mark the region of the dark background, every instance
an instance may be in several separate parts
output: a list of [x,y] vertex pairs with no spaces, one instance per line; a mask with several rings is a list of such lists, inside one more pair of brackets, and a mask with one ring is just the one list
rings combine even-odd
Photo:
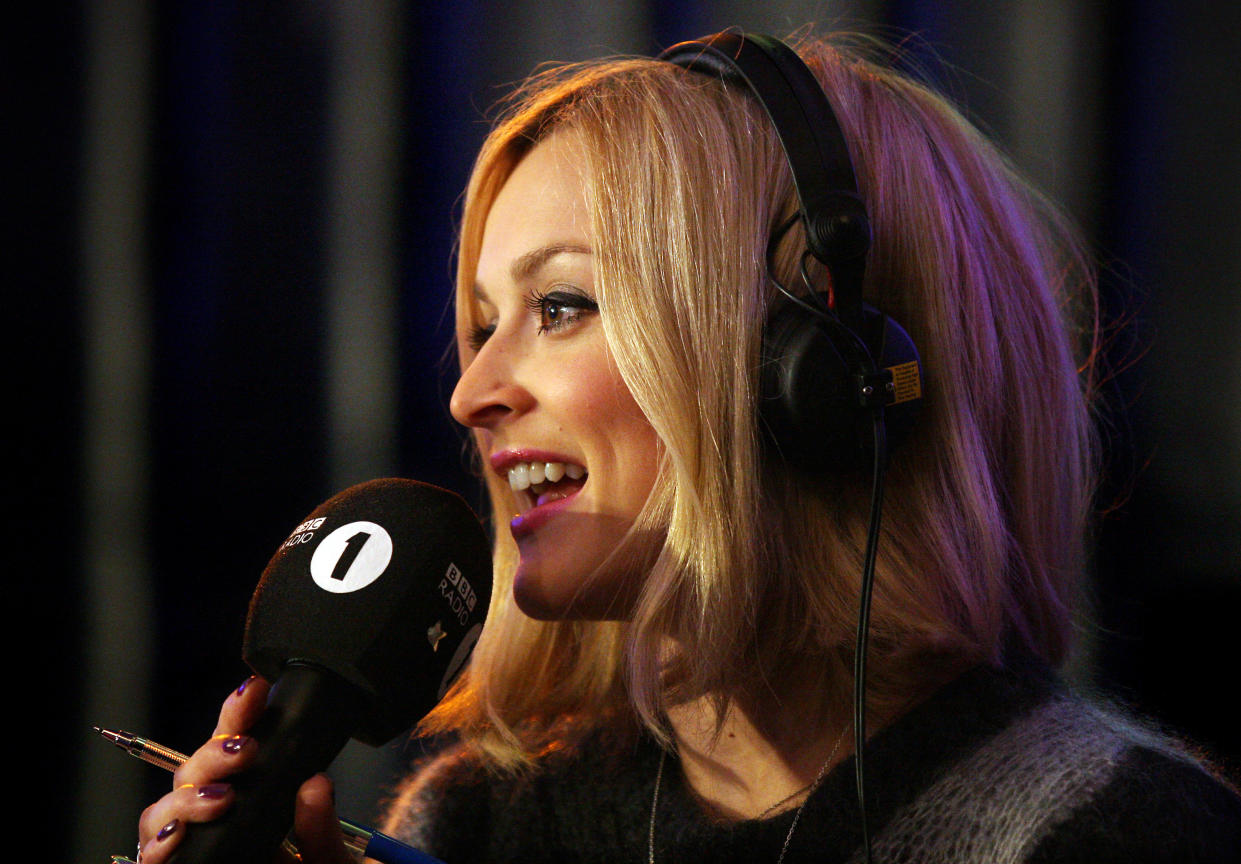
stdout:
[[[219,700],[248,674],[238,655],[245,609],[261,568],[291,527],[330,493],[362,479],[396,473],[450,486],[481,506],[445,407],[453,376],[445,357],[453,218],[489,104],[540,61],[643,52],[735,24],[785,35],[806,22],[864,30],[907,42],[907,58],[961,104],[1085,229],[1105,266],[1104,303],[1114,325],[1104,426],[1112,446],[1093,582],[1094,602],[1074,674],[1206,745],[1234,774],[1241,763],[1241,732],[1219,705],[1236,680],[1234,631],[1241,606],[1241,434],[1239,174],[1239,6],[1212,2],[872,2],[388,3],[67,1],[13,20],[5,51],[10,331],[8,450],[16,468],[15,598],[9,618],[15,658],[10,702],[22,727],[8,743],[34,788],[35,823],[23,832],[43,860],[97,860],[132,849],[137,814],[168,780],[93,738],[91,724],[128,728],[188,751],[210,731]],[[407,753],[399,743],[380,756],[350,752],[342,764],[342,811],[361,820],[374,818],[373,792]]]

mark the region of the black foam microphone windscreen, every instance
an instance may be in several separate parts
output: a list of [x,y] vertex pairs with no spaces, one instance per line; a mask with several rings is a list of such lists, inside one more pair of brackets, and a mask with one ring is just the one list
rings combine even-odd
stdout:
[[491,592],[491,562],[487,538],[476,517],[456,494],[411,480],[385,479],[359,484],[329,499],[298,524],[269,562],[251,602],[242,655],[257,674],[274,683],[263,717],[251,732],[260,746],[255,764],[232,779],[237,799],[223,818],[191,826],[172,859],[177,864],[268,864],[291,824],[296,790],[309,777],[325,768],[351,736],[378,746],[406,730],[437,703],[464,664],[481,631]]

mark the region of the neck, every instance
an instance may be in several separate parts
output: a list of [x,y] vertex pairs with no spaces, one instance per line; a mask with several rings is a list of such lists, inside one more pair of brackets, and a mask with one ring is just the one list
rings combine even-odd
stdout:
[[735,820],[759,818],[799,806],[810,793],[812,784],[848,755],[852,748],[849,705],[839,706],[833,711],[825,704],[822,686],[791,687],[782,698],[769,693],[766,699],[732,699],[721,708],[717,699],[707,696],[675,707],[667,711],[685,780],[707,810],[722,819]]

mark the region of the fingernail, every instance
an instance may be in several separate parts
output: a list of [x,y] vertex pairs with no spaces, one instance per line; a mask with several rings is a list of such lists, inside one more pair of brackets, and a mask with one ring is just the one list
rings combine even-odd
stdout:
[[239,753],[250,739],[248,736],[237,735],[225,739],[221,744],[222,748],[226,753],[233,754]]
[[179,826],[179,819],[174,819],[160,829],[155,838],[158,841],[163,841],[173,834]]
[[236,691],[236,695],[241,695],[246,689],[253,680],[255,676],[251,676],[244,681],[239,686]]
[[231,785],[227,783],[214,783],[198,787],[196,793],[198,797],[208,799],[219,799],[227,795],[231,788]]

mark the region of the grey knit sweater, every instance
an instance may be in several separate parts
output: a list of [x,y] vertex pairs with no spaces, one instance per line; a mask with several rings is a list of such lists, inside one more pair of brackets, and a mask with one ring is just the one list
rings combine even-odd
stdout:
[[[1021,672],[979,669],[966,674],[871,740],[867,750],[868,817],[874,862],[988,862],[1241,862],[1241,796],[1170,738],[1117,711],[1071,695],[1046,673],[1028,668]],[[658,749],[648,740],[620,747],[599,740],[549,760],[542,771],[528,778],[499,780],[474,767],[451,747],[430,760],[407,781],[393,807],[392,833],[452,864],[471,862],[645,862]],[[656,816],[655,855],[658,862],[776,862],[794,816],[790,811],[767,819],[722,824],[705,815],[668,761]],[[784,862],[861,862],[860,824],[851,757],[831,772],[805,806]]]

